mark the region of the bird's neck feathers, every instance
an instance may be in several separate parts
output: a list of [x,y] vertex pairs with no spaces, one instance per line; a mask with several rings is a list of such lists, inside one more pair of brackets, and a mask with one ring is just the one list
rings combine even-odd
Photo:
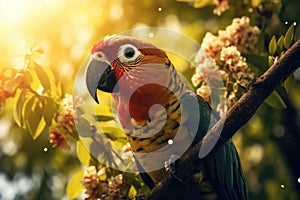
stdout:
[[[167,62],[167,64],[146,64],[135,67],[133,67],[126,71],[124,71],[122,77],[118,77],[118,85],[120,89],[118,96],[118,114],[121,122],[123,126],[131,126],[127,123],[131,123],[133,118],[136,123],[144,123],[144,121],[149,121],[149,110],[153,105],[158,104],[164,107],[172,100],[176,98],[180,99],[182,95],[188,91],[190,91],[174,68],[170,62]],[[130,114],[129,116],[123,113],[126,112]],[[130,119],[125,119],[127,118],[132,118]]]

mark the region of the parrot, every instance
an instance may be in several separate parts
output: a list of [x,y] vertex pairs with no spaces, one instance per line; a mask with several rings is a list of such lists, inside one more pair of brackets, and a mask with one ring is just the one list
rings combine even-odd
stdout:
[[[137,159],[137,166],[141,169],[148,169],[140,173],[146,185],[151,189],[161,182],[165,178],[172,175],[183,183],[183,192],[175,199],[200,199],[209,200],[213,199],[230,200],[243,200],[248,198],[241,164],[238,153],[231,139],[226,142],[205,161],[199,172],[188,180],[180,180],[176,175],[176,163],[173,158],[182,156],[187,150],[195,145],[204,137],[211,127],[210,123],[214,124],[218,121],[219,117],[207,101],[197,95],[175,68],[165,50],[161,49],[149,42],[129,36],[113,35],[100,39],[92,48],[89,61],[86,68],[86,86],[91,97],[99,104],[97,90],[111,93],[116,109],[118,120],[126,134],[128,142],[134,155],[145,155],[157,152],[149,159]],[[149,170],[153,164],[160,164],[153,171]],[[170,160],[164,160],[166,155],[170,156]],[[170,147],[176,145],[175,150]]]

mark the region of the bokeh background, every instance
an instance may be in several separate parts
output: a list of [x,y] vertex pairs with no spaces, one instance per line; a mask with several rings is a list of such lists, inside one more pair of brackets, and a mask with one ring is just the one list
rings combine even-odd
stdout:
[[[28,46],[33,45],[41,46],[44,50],[44,55],[38,59],[40,64],[50,67],[54,72],[57,82],[61,83],[64,93],[72,93],[74,81],[77,71],[90,51],[92,44],[105,35],[118,33],[131,29],[141,27],[163,27],[181,32],[201,43],[203,37],[207,31],[214,33],[230,24],[233,18],[243,16],[246,3],[251,1],[236,1],[239,6],[232,7],[220,17],[212,14],[213,6],[209,6],[199,9],[194,9],[192,0],[190,3],[173,0],[140,1],[134,0],[78,0],[74,1],[62,0],[0,0],[0,58],[17,56],[22,55]],[[255,116],[234,136],[240,155],[244,169],[246,181],[248,185],[249,199],[300,199],[300,71],[295,72],[295,82],[286,99],[287,109],[282,109],[263,104],[259,109]],[[0,111],[0,199],[6,200],[15,199],[67,199],[65,189],[68,181],[76,171],[82,167],[74,151],[66,151],[51,147],[47,134],[43,134],[36,140],[15,124],[12,115],[13,100],[9,100],[4,110]],[[263,34],[265,44],[259,44],[266,47],[268,39],[273,35],[279,36],[285,33],[290,24],[300,19],[300,6],[297,0],[270,0],[266,1],[253,1],[263,5],[265,9],[261,20],[268,20],[267,27]],[[12,59],[16,66],[22,64],[22,58]],[[299,28],[296,28],[295,39],[300,39]],[[259,75],[267,68],[254,70]],[[276,20],[272,19],[274,11],[278,14]],[[186,71],[187,75],[194,73]]]

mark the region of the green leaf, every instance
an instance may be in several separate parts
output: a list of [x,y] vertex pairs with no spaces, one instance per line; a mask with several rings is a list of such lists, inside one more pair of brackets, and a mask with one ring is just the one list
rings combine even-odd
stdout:
[[102,122],[113,120],[114,120],[114,117],[104,116],[98,116],[100,115],[96,116],[97,121]]
[[274,55],[274,53],[275,53],[277,48],[276,39],[275,35],[274,34],[269,43],[268,50],[270,54],[270,55]]
[[50,95],[52,96],[54,95],[60,97],[62,96],[62,89],[60,84],[56,85],[56,80],[52,70],[51,69],[51,68],[43,66],[41,66],[43,70],[44,70],[47,75],[50,82],[51,90],[51,91]]
[[[25,107],[23,109],[25,110],[21,112],[23,112],[23,120],[24,120],[28,119],[30,115],[29,114],[31,111],[32,113],[32,107],[34,103],[35,98],[34,96],[30,96],[26,102],[25,101],[23,106]],[[26,127],[27,129],[27,123],[25,123]]]
[[45,67],[40,66],[39,64],[35,64],[35,70],[39,79],[39,80],[44,88],[46,90],[50,90],[51,88],[51,84],[48,76],[44,68]]
[[45,97],[45,102],[43,113],[44,118],[47,125],[50,126],[55,113],[57,112],[58,106],[56,102],[51,98],[47,97],[46,99]]
[[88,166],[89,166],[91,158],[90,154],[86,147],[83,145],[82,141],[78,141],[77,144],[77,148],[76,150],[77,156],[79,160],[83,165]]
[[42,133],[45,128],[46,124],[45,120],[43,119],[42,106],[38,99],[37,98],[33,96],[29,101],[26,106],[24,116],[26,127],[28,131],[34,140],[38,138],[38,136]]
[[80,195],[83,192],[84,188],[84,187],[81,182],[83,179],[84,175],[84,171],[82,169],[81,171],[77,172],[71,179],[68,184],[66,190],[67,196],[68,194],[69,199],[74,199]]
[[127,145],[127,137],[124,131],[121,129],[117,127],[111,126],[101,126],[101,130],[105,135],[105,136],[111,140],[113,144],[117,146],[118,148],[122,148],[126,143]]
[[110,139],[114,141],[119,139],[126,138],[126,135],[123,130],[117,127],[109,126],[101,126],[101,131]]
[[78,134],[82,137],[91,137],[92,132],[91,129],[91,125],[90,121],[87,120],[84,116],[80,116],[77,120],[77,122],[76,126]]
[[[77,151],[76,151],[78,159],[80,160],[80,162],[86,166],[90,166],[93,165],[98,166],[99,164],[98,160],[95,158],[98,154],[94,152],[92,152],[92,149],[90,149],[92,145],[94,142],[92,138],[90,137],[82,137],[77,143]],[[99,148],[96,149],[99,150]]]
[[292,42],[294,35],[294,25],[292,24],[287,31],[284,38],[284,46],[287,50],[289,48]]
[[75,132],[73,129],[72,133],[71,131],[69,135],[71,139],[76,140],[74,141],[78,141],[79,140],[79,136],[76,129],[75,128]]
[[287,107],[285,103],[282,98],[277,91],[274,91],[265,101],[265,103],[274,108],[279,109],[285,109]]
[[23,127],[24,129],[23,125],[24,127],[23,116],[23,108],[25,104],[26,97],[26,93],[25,91],[21,91],[20,95],[19,95],[16,103],[14,109],[13,116],[15,121],[19,127]]
[[277,44],[277,51],[279,54],[283,51],[284,41],[284,36],[282,36],[278,39]]
[[247,61],[248,61],[258,68],[263,70],[267,69],[269,65],[268,64],[268,56],[262,56],[254,54],[245,54],[244,56],[246,57]]
[[284,82],[283,85],[287,93],[292,89],[295,83],[295,79],[294,75],[290,75]]
[[38,138],[43,132],[46,128],[46,123],[44,119],[45,118],[41,118],[41,119],[38,124],[38,126],[37,126],[35,131],[32,136],[34,140]]

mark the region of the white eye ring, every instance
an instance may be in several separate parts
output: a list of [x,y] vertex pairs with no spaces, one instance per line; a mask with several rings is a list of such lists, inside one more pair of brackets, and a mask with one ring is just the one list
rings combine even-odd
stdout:
[[104,53],[100,51],[99,52],[95,52],[92,56],[93,59],[97,61],[103,62],[107,61],[107,59]]
[[121,62],[130,62],[134,61],[139,57],[141,53],[140,52],[134,45],[130,44],[127,44],[120,46],[118,54],[118,56]]

